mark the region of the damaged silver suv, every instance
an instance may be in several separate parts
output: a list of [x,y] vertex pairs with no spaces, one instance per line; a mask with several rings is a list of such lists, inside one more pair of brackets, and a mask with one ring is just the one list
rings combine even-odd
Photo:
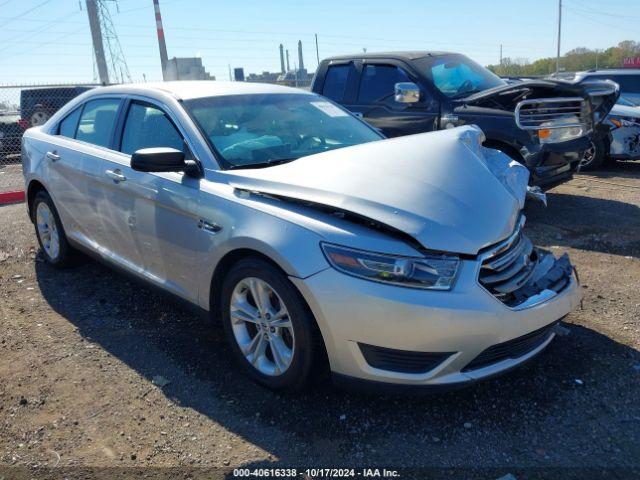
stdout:
[[297,389],[309,381],[315,366],[326,356],[335,380],[350,384],[425,387],[449,387],[489,377],[520,364],[542,351],[555,336],[554,326],[580,302],[579,285],[569,260],[535,248],[522,232],[528,170],[499,152],[482,147],[483,133],[476,127],[468,126],[388,140],[342,108],[318,95],[273,85],[212,82],[179,82],[97,88],[80,96],[57,112],[45,125],[27,130],[23,142],[23,165],[28,194],[28,206],[44,256],[54,266],[68,265],[75,251],[80,249],[201,307],[222,322],[233,353],[251,378],[274,389]]

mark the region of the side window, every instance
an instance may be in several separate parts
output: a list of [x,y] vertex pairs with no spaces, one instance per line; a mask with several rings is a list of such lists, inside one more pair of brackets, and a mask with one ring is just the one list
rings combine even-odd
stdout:
[[393,100],[395,84],[399,82],[409,82],[411,81],[404,71],[400,68],[390,65],[378,65],[368,64],[364,66],[360,82],[358,97],[359,103],[373,103]]
[[118,108],[120,104],[120,99],[98,99],[89,101],[84,106],[76,132],[75,138],[82,141],[96,145],[105,147],[109,147]]
[[78,124],[82,108],[79,107],[65,117],[60,123],[58,129],[58,135],[70,138],[74,138]]
[[140,149],[155,147],[170,147],[181,151],[185,151],[184,141],[177,129],[163,111],[151,105],[134,102],[130,106],[124,126],[120,151],[127,154],[131,154]]
[[323,87],[322,95],[331,99],[337,102],[342,101],[346,87],[350,65],[344,64],[346,65],[340,65],[330,66],[327,71]]

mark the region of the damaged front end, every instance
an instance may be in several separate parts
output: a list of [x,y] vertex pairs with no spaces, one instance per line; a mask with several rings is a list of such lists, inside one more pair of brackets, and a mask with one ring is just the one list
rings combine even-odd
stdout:
[[[520,157],[531,173],[531,184],[547,189],[570,178],[573,172],[577,168],[584,151],[589,147],[591,133],[602,121],[613,106],[619,95],[618,86],[612,82],[601,81],[580,85],[560,80],[530,80],[505,85],[477,93],[460,100],[454,111],[462,123],[476,122],[485,132],[491,142],[507,143]],[[505,138],[505,132],[509,132],[510,138]]]
[[550,252],[534,246],[522,230],[525,219],[523,215],[515,232],[506,240],[480,253],[481,266],[479,276],[479,282],[485,289],[508,307],[519,310],[532,307],[540,303],[547,301],[562,292],[571,282],[574,269],[570,262],[567,253],[557,258]]

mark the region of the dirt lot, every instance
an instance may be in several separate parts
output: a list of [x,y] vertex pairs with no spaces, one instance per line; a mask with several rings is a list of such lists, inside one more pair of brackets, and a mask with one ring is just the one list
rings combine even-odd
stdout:
[[10,191],[20,190],[24,188],[24,181],[22,175],[22,167],[19,162],[6,160],[0,156],[0,193]]
[[[487,468],[492,470],[447,471],[444,478],[496,478],[510,473],[516,478],[573,478],[636,478],[640,472],[640,163],[625,163],[594,175],[582,175],[549,193],[549,208],[533,205],[528,209],[528,231],[535,241],[559,254],[567,250],[578,267],[584,290],[584,307],[567,318],[570,335],[557,338],[538,360],[510,374],[461,391],[425,397],[391,398],[344,393],[324,380],[304,395],[286,396],[268,392],[243,377],[233,363],[220,331],[163,296],[153,293],[92,261],[70,270],[54,272],[37,254],[35,237],[22,205],[0,207],[0,462],[8,478],[17,471],[7,466],[45,467],[211,467],[218,477],[234,467],[331,467],[369,465],[380,467]],[[414,470],[419,478],[434,478],[434,470]],[[68,468],[65,477],[80,477],[79,471]],[[600,474],[600,468],[622,468]]]

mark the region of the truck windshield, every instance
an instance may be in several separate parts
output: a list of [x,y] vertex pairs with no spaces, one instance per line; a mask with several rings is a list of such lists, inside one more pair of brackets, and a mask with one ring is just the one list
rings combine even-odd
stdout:
[[487,69],[463,55],[456,54],[431,57],[424,57],[413,60],[414,66],[428,78],[442,94],[451,99],[460,98],[489,89],[505,85],[504,81]]
[[259,168],[294,160],[300,157],[382,139],[382,135],[338,106],[324,98],[313,94],[254,94],[208,97],[184,101],[185,106],[207,138],[225,168]]

